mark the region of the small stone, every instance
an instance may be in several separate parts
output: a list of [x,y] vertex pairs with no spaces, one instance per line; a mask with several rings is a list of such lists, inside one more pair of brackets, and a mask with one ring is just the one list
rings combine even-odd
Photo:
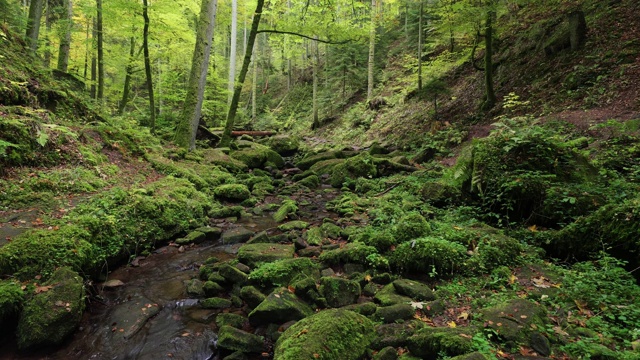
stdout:
[[101,285],[105,288],[114,288],[119,287],[125,285],[121,280],[116,279],[112,279],[105,282]]

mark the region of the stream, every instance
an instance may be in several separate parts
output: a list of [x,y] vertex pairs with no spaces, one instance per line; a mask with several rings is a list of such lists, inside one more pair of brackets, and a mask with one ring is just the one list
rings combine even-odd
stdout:
[[[233,259],[242,244],[224,245],[219,241],[179,247],[172,244],[159,248],[145,258],[140,257],[133,262],[136,266],[126,265],[109,272],[108,281],[122,281],[108,287],[93,283],[93,296],[88,297],[88,304],[79,328],[67,342],[58,348],[25,354],[16,350],[15,345],[3,350],[0,359],[32,360],[39,359],[111,359],[188,359],[207,360],[220,359],[216,346],[217,336],[216,315],[221,312],[231,312],[247,316],[246,309],[233,307],[222,310],[205,309],[199,306],[199,299],[187,296],[186,284],[189,280],[198,278],[200,265],[213,255],[222,261]],[[323,218],[328,216],[337,217],[324,209],[324,203],[336,197],[337,191],[333,190],[321,191],[328,186],[321,186],[319,190],[290,196],[302,204],[299,208],[300,219],[319,225]],[[212,224],[226,230],[241,226],[254,232],[266,231],[270,236],[280,232],[270,214],[239,219],[236,223],[212,218]],[[251,359],[267,359],[272,357],[269,351]],[[266,201],[276,202],[281,201],[271,196]],[[264,350],[269,350],[270,344]]]

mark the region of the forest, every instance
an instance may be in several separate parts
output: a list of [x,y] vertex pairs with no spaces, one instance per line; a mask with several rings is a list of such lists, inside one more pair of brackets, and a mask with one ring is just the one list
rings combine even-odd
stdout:
[[547,359],[640,360],[640,53],[640,3],[633,0],[305,0],[0,0],[0,359],[5,359],[394,360],[529,360]]

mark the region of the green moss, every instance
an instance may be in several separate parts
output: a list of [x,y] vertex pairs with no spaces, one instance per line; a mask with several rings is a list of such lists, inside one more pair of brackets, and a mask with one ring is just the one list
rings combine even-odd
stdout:
[[390,262],[392,266],[402,271],[413,272],[419,272],[441,277],[451,275],[460,269],[467,258],[466,249],[464,246],[440,238],[432,237],[424,237],[398,245],[390,258]]
[[68,268],[64,267],[57,270],[48,281],[41,285],[49,290],[37,294],[27,301],[20,317],[17,330],[17,341],[19,348],[23,349],[51,345],[56,345],[60,343],[75,330],[79,323],[85,306],[83,280],[77,273]]
[[367,257],[373,254],[377,254],[376,248],[357,242],[345,244],[342,248],[323,252],[319,258],[323,262],[329,264],[352,263],[365,264],[369,263]]
[[314,227],[310,229],[305,233],[306,242],[307,240],[308,245],[317,246],[322,244],[323,242],[324,237],[320,227]]
[[472,337],[475,333],[475,329],[467,328],[463,329],[459,328],[424,328],[419,330],[408,339],[408,347],[411,353],[415,356],[427,358],[435,354],[444,354],[451,356],[462,355],[473,351]]
[[[307,170],[311,168],[315,164],[319,162],[343,157],[343,153],[339,151],[334,152],[326,152],[318,154],[312,155],[307,156],[300,161],[296,163],[297,167],[303,170]],[[319,171],[318,174],[322,174]]]
[[431,227],[423,216],[416,212],[411,212],[401,217],[395,228],[395,238],[400,242],[411,240],[427,235],[431,232]]
[[283,156],[290,156],[296,153],[300,146],[300,140],[298,137],[289,135],[278,135],[270,138],[268,142],[268,146],[273,150],[279,154]]
[[374,327],[372,322],[363,316],[350,311],[336,309],[323,311],[298,322],[285,331],[276,343],[274,358],[285,360],[314,359],[356,360],[361,358],[372,341],[374,336]]
[[326,299],[328,306],[337,308],[355,303],[361,294],[361,289],[358,282],[337,277],[321,277],[320,282],[319,293]]
[[284,224],[278,226],[278,230],[285,232],[293,230],[302,230],[306,229],[309,225],[309,223],[304,221],[298,220],[294,220],[296,221],[291,221]]
[[284,165],[284,161],[278,153],[263,145],[245,141],[241,141],[240,145],[247,146],[235,151],[230,154],[231,157],[240,161],[247,165],[250,168],[260,168],[265,166],[270,163],[278,168],[282,168]]
[[273,219],[277,222],[281,222],[285,219],[290,215],[295,213],[298,209],[297,204],[294,200],[286,199],[282,203],[277,211],[273,215]]
[[249,274],[249,279],[253,282],[257,283],[264,287],[269,286],[287,286],[291,280],[299,276],[319,277],[319,265],[310,258],[302,258],[285,259],[263,264]]
[[21,288],[21,284],[15,281],[9,280],[0,281],[0,327],[3,323],[3,320],[18,315],[22,307],[25,300],[25,294]]
[[368,153],[361,153],[363,154],[345,160],[344,163],[336,165],[331,173],[329,183],[334,187],[339,188],[349,179],[354,180],[359,177],[365,177],[369,178],[377,176],[377,169],[373,157]]
[[250,266],[256,266],[262,263],[272,262],[278,260],[293,258],[295,251],[294,245],[273,244],[255,243],[253,244],[246,244],[241,247],[238,252],[238,260]]
[[227,299],[216,297],[210,297],[212,298],[208,298],[201,300],[200,304],[203,308],[210,309],[223,309],[231,307],[231,301]]
[[213,192],[217,198],[228,200],[241,201],[248,199],[251,195],[251,194],[247,186],[242,184],[224,184],[226,185],[221,185],[213,189]]

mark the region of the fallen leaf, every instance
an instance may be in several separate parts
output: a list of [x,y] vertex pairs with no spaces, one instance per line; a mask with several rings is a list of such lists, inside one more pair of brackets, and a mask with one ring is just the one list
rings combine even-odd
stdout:
[[527,319],[527,316],[525,315],[520,315],[520,318],[523,319]]
[[190,336],[190,333],[186,332],[181,335],[182,337],[186,337]]
[[35,289],[34,293],[37,294],[49,291],[52,287],[52,286],[48,285],[50,286],[40,286]]
[[511,285],[515,283],[518,279],[515,275],[512,274],[509,278],[509,284]]
[[458,317],[458,319],[467,320],[469,316],[470,315],[466,312],[462,312]]
[[450,322],[446,324],[451,328],[456,328],[457,324],[454,321],[450,321]]
[[530,226],[529,225],[528,230],[535,233],[536,231],[537,233],[537,225],[536,226],[535,224]]
[[411,305],[413,309],[423,309],[423,303],[421,302],[415,302],[411,301],[410,304]]
[[372,276],[367,274],[364,278],[365,281],[370,282],[372,280]]
[[553,329],[556,334],[564,336],[568,336],[570,335],[559,326],[554,326]]
[[314,358],[318,359],[320,356],[319,354],[315,353],[313,354]]
[[464,337],[462,338],[472,339],[472,336],[467,334],[462,333],[458,335],[462,337]]

